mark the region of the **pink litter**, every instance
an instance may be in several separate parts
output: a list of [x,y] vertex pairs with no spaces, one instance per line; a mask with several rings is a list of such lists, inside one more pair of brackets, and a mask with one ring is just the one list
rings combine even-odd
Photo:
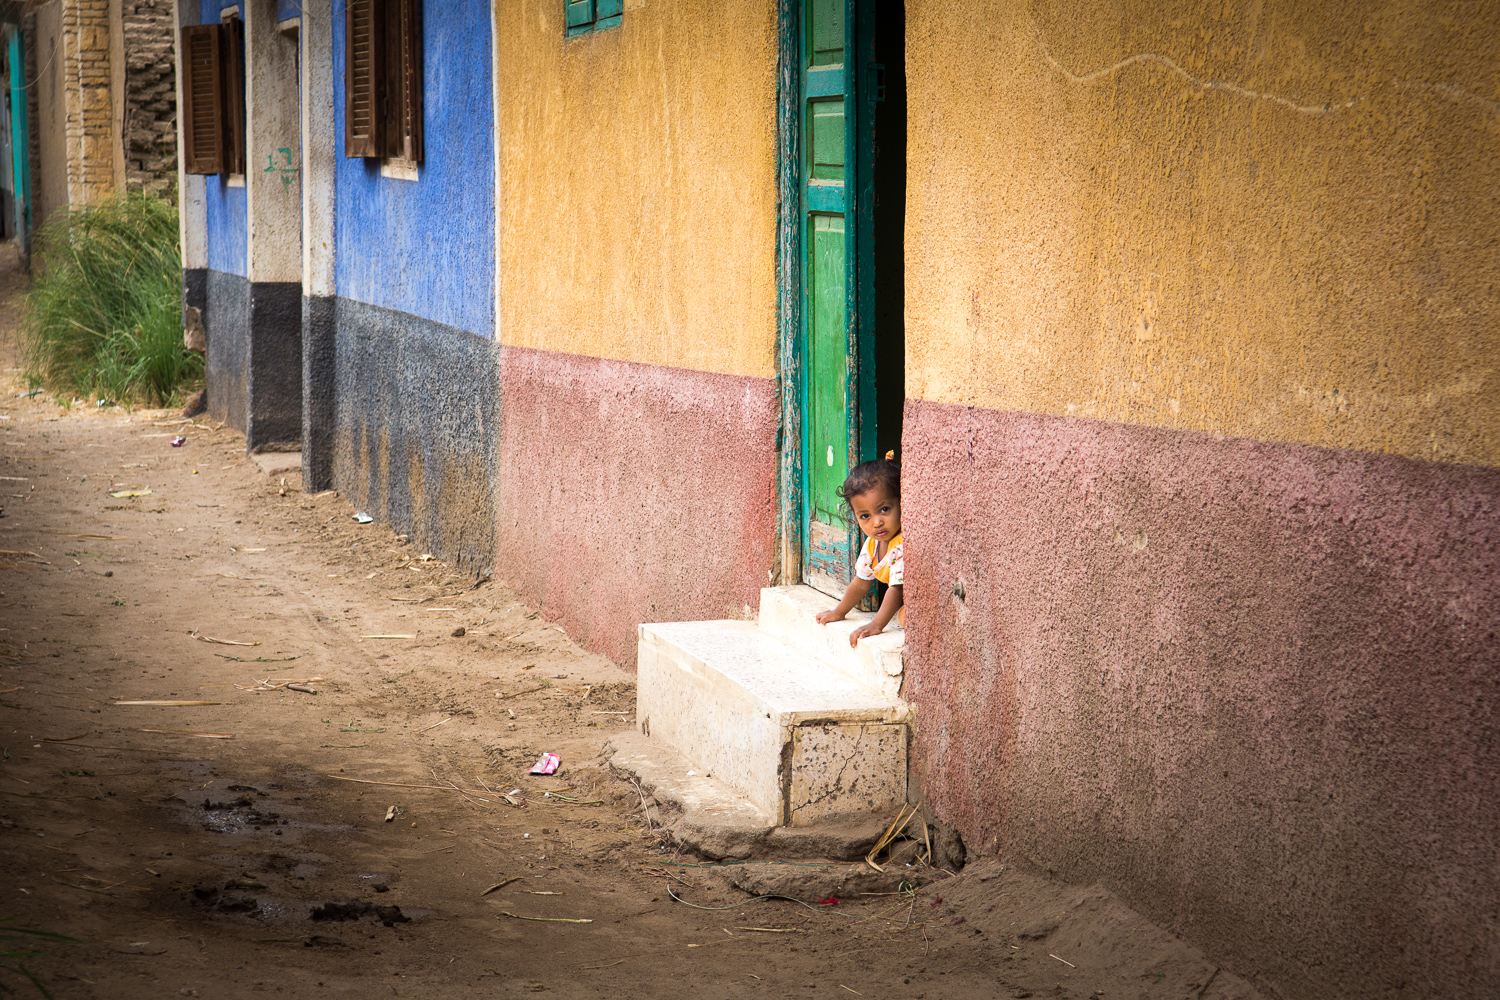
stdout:
[[186,438],[180,435],[173,438],[170,443],[172,447],[180,447],[186,442]]
[[560,765],[560,757],[556,754],[544,753],[535,765],[530,769],[529,774],[538,775],[550,775],[555,773]]

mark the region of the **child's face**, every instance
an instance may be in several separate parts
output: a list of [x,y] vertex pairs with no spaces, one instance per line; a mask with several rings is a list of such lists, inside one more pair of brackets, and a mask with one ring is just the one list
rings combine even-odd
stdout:
[[888,542],[901,532],[900,502],[899,497],[891,494],[885,487],[877,486],[868,491],[850,497],[849,502],[859,527],[866,536],[881,541]]

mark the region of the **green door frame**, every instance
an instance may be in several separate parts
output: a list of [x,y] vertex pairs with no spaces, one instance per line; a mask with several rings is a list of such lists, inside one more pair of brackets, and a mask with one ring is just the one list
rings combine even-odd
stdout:
[[27,113],[27,98],[24,69],[24,34],[18,23],[9,34],[9,49],[11,112],[14,211],[17,237],[21,246],[23,258],[30,260],[32,233],[29,162],[29,123]]
[[0,21],[10,27],[6,41],[9,51],[10,78],[3,83],[10,90],[13,163],[13,189],[16,232],[21,245],[23,259],[29,259],[32,235],[31,218],[29,136],[30,125],[27,113],[27,86],[25,82],[25,38],[22,26],[24,4],[16,0],[0,0]]
[[[807,82],[805,44],[810,0],[778,0],[779,43],[778,108],[779,211],[778,216],[778,355],[781,426],[777,437],[780,454],[781,537],[779,583],[803,582],[809,574],[809,483],[807,463],[809,422],[808,315],[804,305],[804,266],[809,246],[807,216],[819,206],[804,203],[803,183],[809,149],[802,122],[804,103],[811,95],[803,91]],[[845,105],[843,218],[845,227],[848,346],[845,393],[850,465],[875,457],[877,431],[874,368],[873,170],[873,103],[881,97],[873,44],[873,3],[844,0]],[[848,559],[851,567],[858,534],[851,522],[849,529]]]
[[797,583],[802,579],[803,509],[802,435],[801,252],[800,220],[801,76],[800,0],[778,0],[778,62],[777,117],[778,122],[777,359],[780,423],[776,440],[779,453],[778,510],[779,545],[771,582],[784,585]]

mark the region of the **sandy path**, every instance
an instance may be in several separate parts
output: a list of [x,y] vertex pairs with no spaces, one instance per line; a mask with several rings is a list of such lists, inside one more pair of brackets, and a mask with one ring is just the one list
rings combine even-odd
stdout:
[[[0,915],[83,939],[27,961],[60,998],[236,997],[274,991],[294,996],[497,997],[544,991],[560,996],[1151,997],[1253,996],[1244,984],[1211,963],[1099,892],[1053,885],[986,860],[912,895],[858,897],[823,906],[752,900],[728,886],[723,868],[693,867],[651,832],[636,790],[600,765],[607,736],[633,722],[633,678],[577,646],[504,587],[455,576],[379,524],[357,525],[340,495],[309,496],[258,471],[237,433],[167,412],[106,410],[23,395],[14,329],[23,279],[7,246],[0,258],[0,509]],[[523,774],[543,750],[562,754],[563,773],[545,780]],[[352,919],[312,920],[315,908],[333,902]],[[214,702],[196,706],[118,705],[142,700]],[[520,788],[518,808],[494,794]],[[542,796],[557,788],[577,803]]]

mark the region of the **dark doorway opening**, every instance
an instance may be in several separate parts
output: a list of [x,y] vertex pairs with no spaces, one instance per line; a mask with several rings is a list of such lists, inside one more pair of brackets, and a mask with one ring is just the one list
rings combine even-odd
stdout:
[[884,98],[874,103],[873,128],[874,149],[873,172],[874,357],[877,456],[893,450],[900,454],[905,389],[904,310],[904,241],[906,198],[907,129],[904,0],[874,0],[874,49],[877,83],[883,76]]

